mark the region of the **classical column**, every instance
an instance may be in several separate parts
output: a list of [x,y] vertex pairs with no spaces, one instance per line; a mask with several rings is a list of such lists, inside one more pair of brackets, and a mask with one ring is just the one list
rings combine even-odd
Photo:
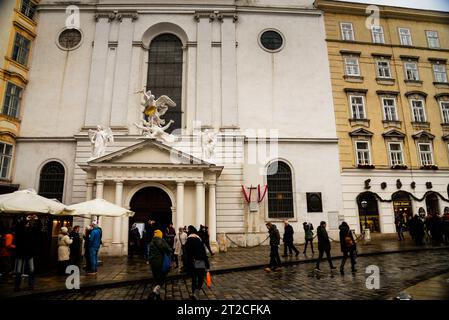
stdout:
[[87,181],[86,184],[87,187],[86,192],[86,201],[89,201],[93,199],[93,182],[91,181]]
[[199,228],[200,224],[205,225],[205,193],[204,184],[201,180],[201,182],[196,182],[196,220],[195,222],[197,227]]
[[112,101],[110,125],[113,126],[126,126],[127,120],[129,88],[130,79],[133,33],[133,22],[137,17],[137,13],[121,13],[117,16],[120,22],[118,40],[118,44],[116,58],[116,65],[113,89],[113,97]]
[[210,16],[199,16],[197,19],[197,73],[196,99],[197,107],[196,120],[201,121],[202,126],[212,126],[212,29]]
[[[121,242],[121,217],[116,217],[114,218],[113,229],[113,244],[120,244]],[[116,187],[115,190],[115,205],[122,206],[123,185],[123,181],[119,180],[114,182]]]
[[102,111],[106,73],[106,68],[108,53],[108,42],[109,38],[110,22],[114,17],[114,13],[99,13],[95,15],[96,22],[95,31],[89,82],[87,97],[85,119],[85,126],[95,126],[101,124],[102,118]]
[[184,221],[183,217],[184,213],[184,181],[177,181],[176,205],[176,229],[184,226]]
[[221,86],[222,90],[221,95],[222,101],[221,106],[222,128],[227,129],[238,127],[237,91],[236,48],[236,27],[235,25],[236,17],[224,17],[222,21],[221,30],[222,41],[221,56],[221,68],[222,72],[221,77]]
[[209,185],[208,210],[208,224],[210,240],[211,247],[216,247],[212,249],[218,249],[216,238],[216,184],[214,183],[210,183]]
[[104,181],[105,180],[96,180],[96,199],[103,199]]

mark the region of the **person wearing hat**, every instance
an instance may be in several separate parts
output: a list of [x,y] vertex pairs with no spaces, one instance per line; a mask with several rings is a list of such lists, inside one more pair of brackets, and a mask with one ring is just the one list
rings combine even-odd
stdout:
[[58,236],[58,275],[64,275],[66,269],[69,264],[70,256],[70,245],[71,245],[73,241],[68,235],[68,228],[63,226],[60,230],[60,234]]
[[154,287],[152,293],[154,299],[160,299],[160,289],[164,282],[166,277],[167,273],[162,270],[164,255],[171,255],[172,250],[168,244],[163,238],[163,234],[161,230],[158,229],[154,231],[154,234],[150,244],[149,253],[149,261],[150,263],[154,281]]

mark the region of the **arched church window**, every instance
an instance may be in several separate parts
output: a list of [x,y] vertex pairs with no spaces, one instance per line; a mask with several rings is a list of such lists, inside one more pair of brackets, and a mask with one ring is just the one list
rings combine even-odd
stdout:
[[51,161],[44,165],[42,169],[41,169],[38,194],[44,197],[51,199],[56,199],[62,202],[63,196],[64,186],[65,170],[62,164],[56,161]]
[[270,164],[267,171],[268,197],[268,214],[269,218],[279,219],[290,218],[294,218],[293,202],[292,179],[292,173],[290,167],[285,162],[277,161]]

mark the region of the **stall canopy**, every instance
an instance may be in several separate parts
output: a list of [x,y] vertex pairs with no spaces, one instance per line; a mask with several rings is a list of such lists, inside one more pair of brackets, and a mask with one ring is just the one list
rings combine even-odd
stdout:
[[17,214],[30,213],[59,214],[62,212],[70,212],[70,209],[65,205],[61,203],[56,200],[49,199],[41,196],[37,194],[35,190],[30,189],[17,191],[11,193],[0,195],[0,212],[3,213]]
[[114,204],[107,201],[103,199],[96,199],[68,206],[66,211],[62,212],[61,215],[84,216],[97,216],[116,217],[120,217],[124,216],[131,217],[134,215],[134,212]]

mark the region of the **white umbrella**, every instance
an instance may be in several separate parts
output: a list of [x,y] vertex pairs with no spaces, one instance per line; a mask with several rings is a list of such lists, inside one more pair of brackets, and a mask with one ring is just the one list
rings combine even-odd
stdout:
[[40,196],[34,190],[28,189],[30,190],[24,190],[16,191],[11,193],[0,195],[0,212],[7,213],[35,213],[58,214],[65,210],[69,211],[71,209],[67,209],[65,205],[55,200],[50,199]]
[[103,199],[96,199],[68,206],[68,212],[63,212],[64,215],[83,216],[87,215],[100,216],[114,217],[129,216],[133,217],[134,212],[114,204]]

